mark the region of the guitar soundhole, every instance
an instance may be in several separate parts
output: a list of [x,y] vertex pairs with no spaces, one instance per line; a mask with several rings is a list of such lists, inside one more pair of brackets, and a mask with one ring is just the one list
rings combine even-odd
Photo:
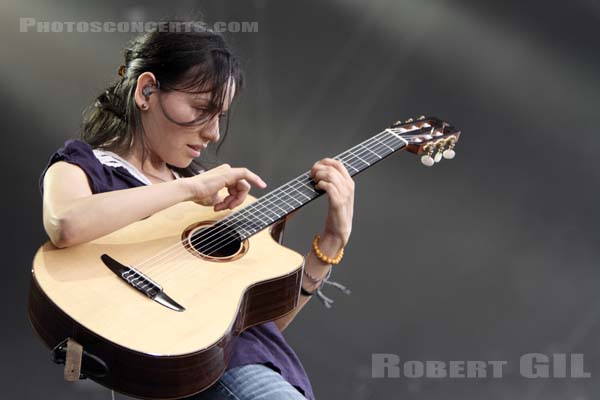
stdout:
[[248,245],[248,240],[242,241],[238,232],[234,229],[221,225],[211,223],[214,221],[207,221],[190,226],[186,229],[183,234],[187,249],[193,254],[200,257],[214,261],[230,261],[240,257],[247,251]]

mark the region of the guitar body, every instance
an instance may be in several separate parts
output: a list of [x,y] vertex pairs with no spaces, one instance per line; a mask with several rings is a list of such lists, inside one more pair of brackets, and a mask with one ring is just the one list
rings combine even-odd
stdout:
[[[237,336],[248,327],[276,319],[291,311],[297,304],[303,265],[303,256],[277,243],[266,228],[240,243],[239,251],[225,257],[206,257],[183,244],[203,220],[208,224],[229,215],[231,211],[214,212],[211,207],[205,207],[192,202],[184,202],[173,206],[94,241],[60,250],[47,241],[37,252],[34,258],[29,303],[29,317],[35,331],[51,350],[69,336],[82,345],[85,352],[99,358],[107,366],[107,371],[88,377],[116,391],[137,397],[152,399],[180,398],[200,392],[220,378],[229,362]],[[105,253],[123,265],[135,267],[159,284],[167,295],[186,310],[177,311],[160,304],[136,289],[112,271],[100,258]],[[257,200],[249,195],[241,208]]]

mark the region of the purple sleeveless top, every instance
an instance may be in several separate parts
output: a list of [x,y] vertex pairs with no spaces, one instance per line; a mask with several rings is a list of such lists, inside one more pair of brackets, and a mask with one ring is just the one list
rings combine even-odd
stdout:
[[[283,378],[299,390],[308,400],[313,400],[314,396],[309,379],[299,359],[293,350],[288,344],[273,321],[251,327],[240,334],[235,343],[232,357],[228,365],[228,369],[248,364],[263,364],[281,374]],[[43,192],[43,179],[48,167],[59,161],[65,161],[78,166],[86,173],[93,194],[141,186],[150,183],[143,176],[139,177],[139,172],[118,164],[106,157],[100,157],[96,155],[90,145],[80,140],[67,140],[63,146],[52,155],[39,180],[40,192]]]

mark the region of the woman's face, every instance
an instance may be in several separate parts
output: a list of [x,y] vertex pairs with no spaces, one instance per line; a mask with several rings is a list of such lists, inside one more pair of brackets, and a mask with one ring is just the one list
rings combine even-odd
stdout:
[[[230,78],[227,89],[223,109],[213,117],[207,120],[212,93],[189,93],[177,91],[168,91],[156,90],[148,98],[148,108],[142,111],[142,122],[145,134],[145,140],[152,153],[152,157],[160,159],[168,164],[181,168],[188,167],[192,160],[200,155],[210,142],[217,142],[220,136],[219,131],[219,120],[228,110],[235,93],[235,81]],[[184,123],[195,121],[201,121],[190,126],[182,126],[172,121]]]

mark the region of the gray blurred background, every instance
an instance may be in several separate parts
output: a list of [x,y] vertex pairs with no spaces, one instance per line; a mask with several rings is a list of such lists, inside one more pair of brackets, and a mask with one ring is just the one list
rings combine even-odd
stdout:
[[[258,32],[226,35],[245,66],[248,86],[234,109],[232,125],[219,160],[254,170],[273,188],[304,171],[319,158],[335,155],[387,127],[393,121],[425,114],[447,119],[463,131],[455,159],[426,169],[413,154],[400,152],[357,177],[354,226],[344,259],[332,277],[353,289],[351,297],[329,289],[328,293],[337,300],[330,311],[314,299],[284,333],[302,360],[319,399],[594,399],[600,390],[600,320],[598,215],[595,210],[599,195],[598,149],[600,90],[600,0],[545,1],[337,0],[315,1],[106,1],[102,2],[2,0],[0,16],[0,95],[2,119],[3,222],[2,335],[2,399],[110,399],[110,391],[89,381],[72,384],[62,381],[62,368],[51,363],[46,349],[32,332],[25,313],[32,255],[45,240],[37,179],[50,154],[77,133],[83,108],[115,77],[129,33],[19,33],[19,17],[31,17],[44,21],[153,19],[200,10],[208,21],[258,21]],[[372,379],[371,354],[393,353],[406,360],[508,360],[502,379]],[[583,353],[590,379],[527,379],[519,375],[519,356],[532,353]],[[285,244],[304,253],[324,222],[328,199],[322,198],[301,210],[287,225]]]

